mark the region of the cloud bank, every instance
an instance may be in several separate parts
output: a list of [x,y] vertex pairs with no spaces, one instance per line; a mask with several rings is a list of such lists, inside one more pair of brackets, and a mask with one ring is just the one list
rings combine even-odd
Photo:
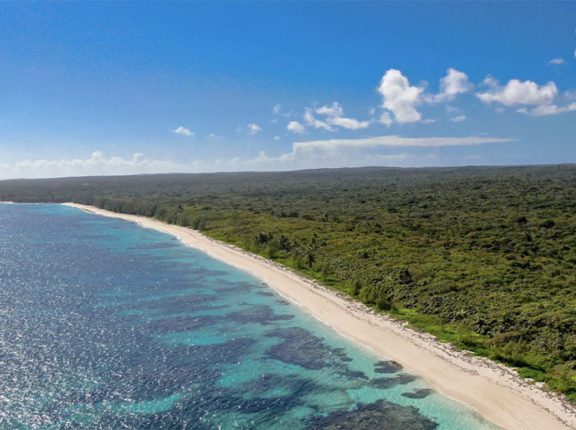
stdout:
[[52,160],[44,159],[18,161],[14,164],[0,163],[1,177],[6,179],[11,178],[32,178],[101,175],[116,175],[150,173],[166,173],[179,171],[183,166],[174,162],[163,160],[156,160],[147,158],[141,153],[134,153],[129,159],[116,156],[107,157],[102,151],[95,151],[87,158],[79,158],[69,159],[65,158]]
[[293,143],[292,150],[292,154],[313,150],[331,151],[345,149],[357,149],[383,147],[400,148],[436,148],[441,147],[474,146],[488,144],[508,143],[515,140],[508,138],[477,136],[453,137],[423,137],[413,138],[394,135],[387,135],[381,136],[353,139],[334,139],[303,141]]
[[[109,175],[118,175],[156,173],[191,173],[225,171],[260,170],[290,170],[310,168],[374,165],[433,165],[437,160],[430,155],[417,155],[406,151],[412,148],[431,149],[436,148],[510,143],[515,140],[509,138],[478,136],[448,137],[406,137],[394,135],[387,135],[355,139],[334,139],[299,141],[292,144],[291,151],[277,156],[269,156],[263,150],[254,158],[234,158],[211,160],[176,161],[151,159],[140,153],[134,153],[131,157],[107,156],[102,151],[94,151],[88,158],[74,158],[25,160],[14,163],[0,163],[0,179]],[[395,153],[378,153],[377,149],[403,150]]]

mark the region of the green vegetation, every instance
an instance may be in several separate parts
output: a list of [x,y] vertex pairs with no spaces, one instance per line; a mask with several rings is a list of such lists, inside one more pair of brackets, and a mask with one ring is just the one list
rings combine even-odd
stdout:
[[29,201],[76,201],[119,212],[139,214],[198,229],[206,234],[274,260],[435,335],[442,340],[517,367],[522,375],[544,382],[576,402],[576,165],[529,167],[430,169],[399,169],[377,168],[323,170],[282,173],[253,173],[83,178],[0,182],[0,200]]

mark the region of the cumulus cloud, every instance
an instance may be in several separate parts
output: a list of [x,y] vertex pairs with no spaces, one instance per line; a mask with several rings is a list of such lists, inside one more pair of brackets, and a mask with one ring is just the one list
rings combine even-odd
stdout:
[[489,104],[494,103],[499,103],[506,106],[531,105],[531,106],[548,105],[553,102],[558,93],[556,85],[553,81],[540,85],[532,81],[521,81],[517,79],[511,79],[507,84],[503,85],[493,78],[489,77],[484,80],[484,84],[488,87],[488,91],[476,93],[476,96],[482,101]]
[[423,119],[422,115],[418,109],[421,105],[442,103],[452,101],[462,94],[469,93],[474,89],[474,85],[469,79],[467,74],[453,68],[448,68],[445,76],[440,79],[439,91],[436,95],[425,91],[425,84],[412,85],[407,77],[398,69],[389,69],[383,75],[377,90],[382,97],[381,106],[382,110],[379,116],[376,115],[376,109],[372,109],[370,114],[371,120],[360,120],[346,116],[343,108],[337,101],[313,109],[306,108],[303,118],[303,126],[325,131],[335,131],[341,128],[351,130],[356,130],[369,128],[371,124],[377,123],[390,126],[395,122],[400,124],[421,122],[422,123],[433,123],[434,119]]
[[180,126],[173,130],[172,131],[173,133],[184,136],[188,137],[192,137],[194,134],[191,130],[185,127],[181,126]]
[[440,82],[440,92],[431,98],[433,102],[439,102],[452,101],[459,95],[472,91],[474,85],[470,82],[467,74],[452,68],[449,68],[445,77],[442,78]]
[[305,128],[300,122],[296,121],[290,121],[287,126],[287,130],[293,133],[300,134],[305,132]]
[[149,159],[141,153],[135,153],[129,158],[114,156],[106,157],[102,151],[95,151],[87,158],[73,158],[24,160],[12,164],[6,163],[0,163],[1,174],[3,178],[20,178],[24,177],[31,178],[100,175],[129,174],[152,173],[163,173],[174,172],[182,170],[183,166],[170,161]]
[[401,124],[406,123],[411,123],[420,121],[422,117],[420,112],[415,108],[423,102],[422,94],[425,88],[411,86],[409,81],[398,69],[389,69],[383,76],[377,91],[382,95],[382,107],[393,114],[396,121]]
[[[561,107],[557,103],[559,93],[556,84],[551,81],[543,85],[539,85],[532,81],[522,81],[515,79],[510,80],[506,85],[501,85],[498,81],[490,77],[485,79],[484,83],[488,87],[487,91],[476,94],[479,99],[488,104],[497,103],[509,107],[517,107],[516,111],[522,113],[537,117],[555,115],[569,112],[576,111],[576,103],[571,103]],[[569,91],[564,96],[568,98]]]
[[[419,109],[420,106],[454,101],[458,96],[473,91],[474,87],[467,74],[453,68],[448,68],[446,74],[440,81],[440,87],[438,93],[434,94],[425,91],[425,85],[415,86],[398,69],[390,69],[385,72],[380,82],[378,91],[382,96],[382,115],[373,121],[390,127],[395,122],[400,124],[409,123],[433,123],[433,119],[424,119]],[[513,107],[517,112],[535,116],[547,116],[576,111],[575,107],[568,96],[569,91],[561,97],[555,82],[551,81],[544,84],[539,84],[529,80],[512,79],[503,85],[496,78],[488,77],[482,83],[484,88],[474,94],[478,99],[489,105],[496,105],[496,111],[501,112],[503,107]],[[461,122],[468,118],[461,112],[450,115],[450,120],[454,122]],[[338,106],[323,106],[323,110],[326,114],[339,115]],[[564,59],[560,58],[551,59],[550,64],[564,64]],[[334,121],[325,121],[330,125],[334,125]]]

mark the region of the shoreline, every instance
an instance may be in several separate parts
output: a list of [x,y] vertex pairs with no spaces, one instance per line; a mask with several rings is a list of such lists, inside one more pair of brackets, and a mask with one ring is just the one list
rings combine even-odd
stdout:
[[443,395],[464,404],[486,420],[503,428],[513,430],[556,430],[576,428],[576,408],[557,394],[545,391],[519,377],[514,370],[485,358],[475,356],[440,342],[432,335],[409,328],[406,324],[376,312],[359,302],[321,286],[274,262],[219,241],[210,238],[197,231],[184,227],[169,224],[147,217],[112,212],[90,206],[72,203],[63,204],[98,215],[126,220],[174,236],[184,244],[248,273],[264,282],[287,299],[349,340],[369,350],[377,356],[399,362],[408,372],[421,377],[433,388]]

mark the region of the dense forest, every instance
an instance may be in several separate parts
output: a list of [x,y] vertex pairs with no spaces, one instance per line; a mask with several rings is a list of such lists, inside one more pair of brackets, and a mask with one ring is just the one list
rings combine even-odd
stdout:
[[453,344],[516,367],[523,376],[542,381],[576,401],[576,165],[557,166],[414,169],[375,168],[335,169],[274,173],[237,173],[68,178],[45,180],[17,180],[0,182],[0,200],[27,202],[79,202],[123,213],[139,214],[197,229],[208,235],[273,259],[382,311],[396,316]]

